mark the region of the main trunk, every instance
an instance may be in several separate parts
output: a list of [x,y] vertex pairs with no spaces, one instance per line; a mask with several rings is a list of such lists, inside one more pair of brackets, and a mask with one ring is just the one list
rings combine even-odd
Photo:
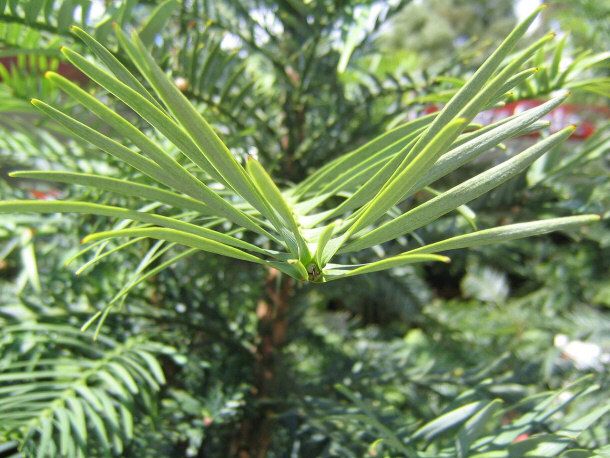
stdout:
[[281,380],[278,371],[282,348],[285,342],[288,323],[289,302],[294,280],[271,268],[265,279],[264,295],[258,300],[257,307],[259,342],[257,348],[254,370],[257,414],[245,419],[241,426],[238,440],[232,445],[231,456],[242,458],[262,458],[266,456],[271,443],[274,408],[278,393],[278,386]]

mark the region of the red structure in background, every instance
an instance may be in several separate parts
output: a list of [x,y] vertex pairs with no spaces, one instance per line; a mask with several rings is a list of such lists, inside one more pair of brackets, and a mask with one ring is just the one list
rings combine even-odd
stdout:
[[[595,126],[593,119],[599,118],[610,119],[610,110],[606,107],[569,104],[565,104],[560,106],[541,119],[551,123],[551,131],[555,132],[571,125],[576,125],[577,127],[571,138],[584,140],[590,136],[595,132]],[[543,101],[532,99],[526,99],[518,101],[511,102],[502,107],[491,109],[480,113],[472,120],[483,125],[487,125],[517,114],[545,103]],[[428,107],[424,110],[426,114],[438,111],[439,107]],[[538,136],[540,133],[532,133],[528,136]]]
[[[595,118],[610,118],[610,110],[605,107],[591,106],[571,104],[565,104],[558,107],[542,119],[551,123],[550,127],[552,132],[558,131],[571,125],[578,126],[570,138],[585,139],[592,135],[595,131],[595,125],[592,120]],[[540,105],[545,102],[532,99],[527,99],[506,104],[506,106],[485,111],[476,116],[474,122],[479,122],[483,124],[488,124],[522,112]],[[529,135],[539,135],[536,132]]]
[[[62,62],[60,61],[57,68],[56,72],[59,74],[72,81],[80,84],[81,86],[86,84],[89,80],[87,76],[75,67],[68,63]],[[17,56],[8,56],[4,57],[0,57],[0,64],[10,71],[10,69],[13,65],[17,65]],[[2,81],[2,77],[0,77],[0,81]],[[1,49],[7,49],[5,48],[0,48]]]

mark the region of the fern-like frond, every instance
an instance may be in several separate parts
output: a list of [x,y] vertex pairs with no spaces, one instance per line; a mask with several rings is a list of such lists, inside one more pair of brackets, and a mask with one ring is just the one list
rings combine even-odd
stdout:
[[3,338],[0,343],[0,363],[2,370],[0,377],[0,438],[19,437],[21,450],[28,455],[45,456],[90,456],[93,450],[98,450],[101,456],[109,456],[121,453],[133,438],[134,423],[139,419],[133,415],[139,409],[151,409],[151,403],[165,380],[155,355],[161,348],[141,337],[130,338],[122,342],[100,335],[94,343],[93,335],[68,326],[42,322],[30,323],[18,323],[3,322]]

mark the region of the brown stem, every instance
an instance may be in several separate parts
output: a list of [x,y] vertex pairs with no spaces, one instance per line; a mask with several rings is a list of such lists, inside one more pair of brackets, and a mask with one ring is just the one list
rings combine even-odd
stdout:
[[242,458],[262,458],[266,456],[271,442],[272,423],[274,402],[278,395],[278,373],[281,350],[286,340],[288,322],[289,302],[293,286],[293,282],[290,277],[284,276],[276,269],[270,268],[265,280],[264,295],[257,303],[257,308],[259,343],[257,348],[254,371],[255,381],[255,391],[258,403],[258,410],[257,415],[248,418],[242,423],[239,437],[231,451],[230,456]]

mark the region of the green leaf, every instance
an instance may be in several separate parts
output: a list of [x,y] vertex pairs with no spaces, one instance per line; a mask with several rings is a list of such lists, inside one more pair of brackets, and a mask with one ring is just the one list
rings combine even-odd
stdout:
[[121,426],[119,418],[115,409],[113,400],[110,397],[103,389],[95,389],[95,396],[99,399],[103,406],[102,412],[105,420],[108,424],[110,428],[110,436],[112,440],[113,448],[115,452],[120,454],[123,449],[123,444],[120,436]]
[[506,92],[518,85],[531,76],[537,73],[540,70],[537,68],[531,68],[522,71],[516,74],[507,80],[497,91],[494,98],[499,97],[504,99]]
[[74,389],[79,396],[84,400],[93,408],[98,411],[102,411],[103,409],[102,404],[90,388],[84,383],[75,384]]
[[93,80],[113,94],[137,113],[152,126],[160,132],[178,148],[203,171],[207,173],[221,183],[225,183],[223,178],[201,152],[190,137],[168,116],[160,109],[139,93],[90,62],[79,54],[67,48],[63,47],[61,51],[70,62]]
[[572,229],[601,220],[600,215],[581,215],[575,216],[549,219],[531,222],[513,224],[475,232],[454,237],[428,245],[407,252],[404,254],[427,253],[434,253],[457,249],[498,243],[515,239],[540,235],[555,231]]
[[33,24],[36,20],[41,9],[43,5],[43,0],[27,0],[22,2],[21,2],[24,10],[25,16],[25,22],[28,24]]
[[550,34],[541,38],[533,44],[520,53],[513,59],[490,81],[484,85],[484,86],[460,112],[459,115],[464,117],[470,120],[490,103],[505,86],[524,63],[526,63],[545,43],[554,38],[554,34]]
[[331,238],[333,233],[336,226],[333,224],[325,226],[317,241],[315,253],[315,257],[316,263],[319,268],[323,268],[327,264],[329,260],[325,255],[325,248],[328,242]]
[[143,359],[159,384],[163,384],[166,382],[164,374],[162,369],[159,363],[155,357],[149,353],[145,351],[140,350],[136,350],[135,353]]
[[72,32],[86,44],[89,48],[106,66],[119,80],[141,95],[158,108],[161,109],[161,105],[157,102],[133,74],[109,51],[93,37],[77,26],[71,26]]
[[76,6],[73,0],[64,0],[61,5],[58,12],[57,17],[57,28],[58,32],[64,32],[68,30],[71,24],[74,20],[74,11]]
[[129,41],[122,31],[116,29],[118,39],[121,45],[134,61],[139,70],[151,85],[173,115],[199,148],[200,153],[208,160],[228,184],[239,194],[262,214],[266,216],[267,208],[263,199],[249,179],[243,168],[235,159],[214,131],[195,108],[158,66],[139,39],[134,35],[135,45]]
[[347,232],[348,236],[353,234],[359,230],[374,222],[388,211],[393,206],[400,201],[400,199],[415,183],[414,179],[421,174],[426,172],[429,168],[444,152],[450,141],[452,134],[462,128],[467,121],[464,119],[458,119],[449,123],[441,129],[435,137],[430,141],[404,170],[390,181],[371,201],[367,206],[360,217],[353,223]]
[[14,177],[29,178],[40,180],[74,184],[91,187],[124,195],[146,199],[167,204],[180,209],[196,211],[203,215],[208,215],[213,214],[208,206],[197,200],[166,190],[122,179],[118,179],[90,174],[73,172],[35,171],[11,172],[9,176]]
[[357,149],[349,153],[342,155],[336,159],[325,165],[308,177],[295,188],[294,195],[302,195],[314,191],[319,192],[320,186],[324,186],[329,178],[333,178],[354,167],[371,156],[385,149],[391,145],[410,136],[410,135],[429,124],[437,114],[433,113],[409,122],[395,128],[379,136]]
[[574,450],[570,450],[563,452],[560,456],[560,458],[589,458],[598,457],[600,456],[595,453],[590,451],[573,449]]
[[560,66],[563,55],[563,53],[568,36],[567,32],[556,46],[553,54],[553,58],[552,63],[550,69],[550,77],[551,81],[555,81],[559,75]]
[[[325,219],[341,214],[369,202],[372,194],[380,190],[409,151],[418,135],[422,132],[424,128],[420,128],[389,146],[363,159],[357,164],[341,173],[338,172],[336,176],[320,189],[318,195],[324,195],[328,198],[341,192],[356,191],[349,198],[338,206],[329,214],[324,216]],[[321,220],[316,220],[316,224]],[[358,188],[360,184],[364,185]]]
[[207,87],[208,76],[212,71],[212,67],[227,65],[221,60],[215,60],[221,48],[222,39],[216,39],[209,44],[208,47],[207,55],[202,65],[196,80],[194,79],[191,80],[200,92],[202,92],[207,89],[212,89]]
[[143,44],[147,47],[151,47],[154,42],[155,36],[160,33],[179,3],[174,0],[166,0],[157,6],[153,11],[139,33],[140,38]]
[[513,453],[513,448],[515,453],[527,450],[529,455],[544,457],[555,457],[576,440],[581,433],[587,430],[596,422],[610,410],[610,403],[606,403],[567,425],[555,434],[551,436],[544,436],[540,438],[534,438],[512,445],[509,450]]
[[387,439],[390,444],[398,450],[405,454],[405,456],[417,458],[419,455],[416,450],[405,444],[398,438],[394,432],[378,420],[373,411],[360,399],[346,387],[337,383],[334,388],[345,396],[363,411],[365,415],[358,417],[372,426]]
[[108,456],[110,451],[108,446],[109,440],[106,428],[103,420],[93,409],[88,403],[83,403],[83,408],[91,425],[93,430],[96,434],[98,438],[97,442],[101,447],[104,453],[104,455]]
[[546,4],[537,9],[519,24],[490,56],[486,60],[470,79],[466,82],[445,106],[428,128],[425,134],[421,136],[418,142],[414,147],[412,153],[415,156],[419,155],[420,151],[429,144],[432,139],[436,137],[438,133],[459,116],[470,118],[479,111],[496,92],[500,88],[501,84],[493,91],[483,94],[481,90],[487,83],[496,69],[501,64],[524,34]]
[[123,434],[127,439],[131,439],[134,437],[133,424],[133,415],[128,407],[122,402],[120,402],[119,407],[121,415],[121,424],[123,427]]
[[431,255],[414,255],[416,256],[404,254],[396,256],[390,257],[382,260],[358,266],[351,270],[346,269],[347,266],[342,266],[334,267],[325,272],[325,279],[328,273],[328,280],[332,280],[345,277],[385,270],[396,267],[421,262],[438,261],[447,263],[451,260],[445,256]]
[[448,430],[464,423],[487,405],[485,401],[477,401],[472,403],[465,405],[444,414],[424,425],[420,428],[412,435],[413,439],[418,439],[422,438],[429,441]]
[[[491,446],[505,450],[512,444],[519,435],[527,432],[532,429],[533,425],[543,423],[554,414],[579,397],[584,396],[599,389],[599,386],[590,384],[591,376],[589,375],[579,379],[558,391],[547,393],[540,393],[525,399],[521,402],[525,405],[536,401],[536,405],[520,417],[501,428],[491,439]],[[561,394],[570,391],[571,395],[563,399],[559,398]],[[584,385],[577,392],[572,391],[579,385]]]
[[84,242],[87,243],[93,241],[109,238],[124,237],[148,237],[177,243],[213,253],[260,264],[265,264],[264,260],[227,245],[196,235],[172,229],[150,228],[142,229],[126,229],[115,231],[98,232],[85,237]]
[[108,303],[110,305],[114,304],[118,300],[130,292],[134,287],[172,265],[179,260],[183,258],[191,255],[197,252],[197,249],[192,248],[181,253],[163,262],[154,268],[143,274],[139,275],[122,288]]
[[341,251],[359,250],[379,244],[410,232],[431,222],[439,217],[484,194],[508,180],[524,170],[547,151],[561,143],[572,134],[575,128],[571,126],[552,135],[508,160],[474,177],[405,213],[399,217],[356,239]]
[[74,450],[73,441],[71,436],[70,417],[68,411],[62,407],[54,410],[54,414],[57,419],[59,428],[58,428],[60,436],[60,453],[65,456],[68,456],[71,449]]
[[140,365],[140,360],[134,357],[136,355],[129,354],[125,354],[118,357],[118,359],[123,365],[126,371],[129,371],[134,377],[138,379],[139,385],[141,385],[144,380],[153,391],[158,391],[160,388],[155,379],[145,367],[141,363]]
[[107,369],[119,378],[123,385],[127,387],[132,394],[137,394],[139,391],[138,385],[130,374],[128,370],[118,363],[113,361],[112,361],[105,364],[103,368]]
[[170,181],[174,187],[179,187],[181,182],[185,181],[195,187],[206,186],[194,177],[171,156],[151,140],[141,131],[105,105],[84,91],[79,87],[58,74],[51,72],[46,72],[45,77],[51,81],[65,92],[77,100],[85,107],[95,113],[98,117],[106,122],[121,135],[121,137],[132,141],[143,153],[145,153],[163,169],[166,171],[167,178],[172,177]]
[[[177,232],[191,233],[219,244],[225,244],[265,254],[267,251],[249,243],[221,233],[199,226],[168,217],[125,209],[123,208],[83,202],[61,201],[1,201],[0,206],[0,213],[13,212],[25,212],[29,211],[43,213],[68,212],[75,212],[123,218],[154,224],[173,229]],[[92,238],[89,240],[98,240],[101,238]]]
[[276,229],[283,237],[286,242],[289,249],[302,263],[309,263],[311,256],[306,243],[301,234],[292,210],[284,199],[280,191],[267,173],[258,161],[250,157],[247,163],[247,169],[255,185],[258,189],[270,208],[268,214],[273,215],[273,219]]
[[21,239],[21,246],[20,250],[21,260],[24,266],[27,277],[29,282],[37,293],[41,293],[42,289],[41,285],[33,240],[33,230],[27,229],[22,232]]
[[[99,148],[128,163],[152,178],[162,183],[166,183],[168,175],[165,170],[155,163],[113,140],[112,140],[40,101],[32,100],[33,104],[51,117],[64,125],[75,133]],[[265,231],[242,212],[213,192],[206,186],[188,173],[179,177],[173,177],[168,184],[182,190],[195,199],[200,199],[216,211],[220,215],[224,216],[229,220],[241,225],[246,228],[273,238]],[[188,181],[182,181],[186,176]]]
[[79,399],[73,396],[66,397],[66,402],[69,409],[71,422],[73,431],[75,436],[78,437],[80,444],[86,444],[87,440],[87,427],[86,423],[84,410],[81,403]]
[[502,404],[502,400],[495,399],[484,407],[469,419],[465,423],[458,433],[457,437],[456,446],[459,458],[470,456],[469,455],[470,448],[474,441],[483,434],[487,425],[495,414],[498,412]]
[[[466,205],[460,205],[454,209],[465,218],[473,230],[477,230],[476,218],[476,214],[471,208]],[[437,197],[443,194],[442,192],[427,186],[424,190]]]
[[41,432],[41,436],[38,444],[37,457],[42,458],[53,454],[52,436],[53,430],[53,425],[52,418],[46,415],[44,415],[39,419]]
[[[325,220],[361,206],[370,203],[371,200],[388,181],[413,146],[416,141],[416,137],[411,137],[404,147],[402,140],[396,145],[400,148],[389,161],[383,160],[379,163],[383,166],[346,200],[333,210],[324,213],[314,220],[310,225],[315,225]],[[394,144],[388,148],[389,152],[394,152]],[[360,174],[353,178],[359,180],[363,174]],[[352,184],[347,180],[346,185]]]
[[534,122],[550,112],[566,100],[570,93],[566,92],[537,107],[533,108],[513,117],[494,124],[492,129],[488,129],[488,126],[471,135],[468,141],[453,149],[439,159],[435,164],[418,182],[413,188],[414,192],[419,190],[448,174],[474,159],[489,149],[507,139],[525,132]]

